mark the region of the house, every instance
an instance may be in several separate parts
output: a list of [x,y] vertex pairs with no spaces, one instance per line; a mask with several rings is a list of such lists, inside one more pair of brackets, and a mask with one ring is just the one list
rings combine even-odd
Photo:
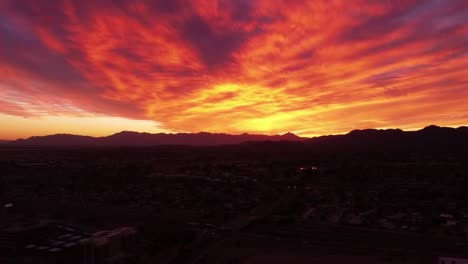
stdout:
[[468,264],[468,259],[461,258],[445,257],[439,257],[438,260],[438,264]]

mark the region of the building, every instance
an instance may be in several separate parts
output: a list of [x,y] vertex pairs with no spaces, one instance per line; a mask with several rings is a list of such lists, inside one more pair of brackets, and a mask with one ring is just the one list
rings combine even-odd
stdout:
[[438,264],[468,264],[468,259],[461,258],[445,257],[439,257],[438,260]]
[[0,255],[8,255],[13,256],[18,254],[22,254],[23,246],[27,244],[38,242],[47,239],[50,233],[53,232],[52,226],[54,222],[46,220],[40,221],[32,221],[28,223],[15,224],[4,226],[0,231]]
[[88,239],[82,242],[84,264],[109,263],[121,263],[131,255],[129,253],[134,244],[136,232],[135,228],[126,227],[123,227],[112,230],[101,231],[95,233]]
[[3,257],[12,260],[19,260],[26,257],[33,259],[33,263],[54,263],[86,264],[109,263],[115,264],[122,263],[131,256],[131,250],[135,244],[136,232],[135,228],[124,227],[93,233],[85,232],[73,227],[61,225],[53,221],[43,221],[15,223],[5,226],[0,229],[0,264]]

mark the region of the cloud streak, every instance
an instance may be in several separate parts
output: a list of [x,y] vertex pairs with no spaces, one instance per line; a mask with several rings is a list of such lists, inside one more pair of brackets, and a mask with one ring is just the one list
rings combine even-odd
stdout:
[[12,115],[34,117],[42,114],[71,116],[100,115],[151,120],[172,131],[192,131],[281,133],[292,130],[303,135],[337,133],[364,127],[392,127],[413,128],[432,123],[443,125],[467,125],[468,73],[468,5],[464,0],[442,1],[401,0],[397,1],[298,1],[241,0],[236,1],[194,0],[161,1],[87,0],[1,0],[0,5],[0,32],[2,39],[0,50],[0,85],[1,89],[0,112]]

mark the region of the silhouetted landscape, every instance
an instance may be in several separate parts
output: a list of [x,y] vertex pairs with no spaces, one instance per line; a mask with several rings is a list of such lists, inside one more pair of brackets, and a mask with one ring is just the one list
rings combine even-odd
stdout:
[[101,138],[67,135],[55,135],[8,142],[0,145],[0,182],[2,213],[0,240],[2,263],[106,263],[117,257],[121,263],[310,263],[314,261],[330,263],[436,263],[442,258],[459,261],[467,257],[468,205],[467,187],[468,131],[466,127],[454,128],[430,126],[420,130],[406,132],[398,129],[378,130],[355,130],[343,135],[332,135],[306,139],[290,134],[279,136],[210,134],[206,133],[169,135],[123,132]]
[[468,264],[468,0],[70,0],[0,0],[0,264]]
[[337,149],[356,151],[366,149],[384,149],[388,151],[399,149],[405,149],[434,151],[451,151],[462,150],[468,147],[468,127],[453,128],[433,126],[428,126],[421,130],[405,132],[399,129],[375,130],[377,129],[355,130],[343,135],[334,135],[311,138],[302,138],[290,133],[274,136],[242,134],[238,135],[203,133],[155,134],[124,131],[107,137],[95,137],[61,134],[20,139],[10,142],[8,146],[28,146],[95,147],[146,147],[166,145],[207,146],[233,145],[242,143],[263,144],[280,141],[287,142],[303,142],[304,147],[310,148]]
[[10,143],[11,145],[32,146],[76,146],[81,147],[116,146],[147,146],[170,145],[206,146],[236,144],[251,141],[300,141],[305,140],[291,133],[274,136],[244,134],[240,135],[218,134],[206,133],[189,133],[167,134],[162,133],[158,134],[143,133],[125,131],[105,137],[95,137],[72,135],[62,134],[39,137],[33,137],[26,139],[20,139]]

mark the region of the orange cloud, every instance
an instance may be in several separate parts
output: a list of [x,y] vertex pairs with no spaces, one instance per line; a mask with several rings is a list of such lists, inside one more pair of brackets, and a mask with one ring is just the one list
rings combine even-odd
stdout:
[[467,3],[462,0],[445,2],[409,0],[395,1],[289,1],[250,0],[230,1],[201,0],[185,1],[93,1],[55,0],[51,1],[5,1],[0,4],[0,32],[6,39],[4,47],[0,47],[0,86],[3,90],[0,102],[0,112],[32,118],[36,115],[85,116],[99,115],[152,120],[162,128],[177,131],[189,131],[279,133],[293,131],[303,135],[341,133],[355,128],[374,127],[414,128],[431,124],[458,126],[468,123],[468,89],[466,79],[468,72]]

